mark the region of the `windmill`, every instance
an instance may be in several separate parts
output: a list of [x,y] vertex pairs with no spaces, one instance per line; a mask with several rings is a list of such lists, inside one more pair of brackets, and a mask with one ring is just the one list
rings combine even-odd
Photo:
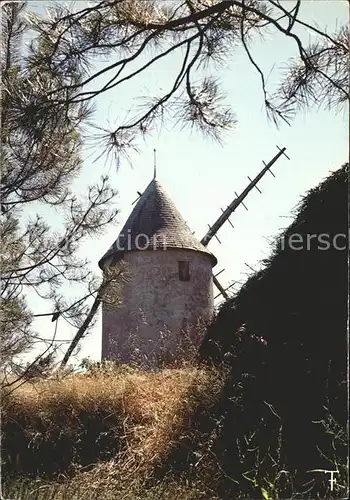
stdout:
[[[229,222],[232,228],[233,226],[229,218],[236,209],[242,204],[248,211],[248,209],[244,203],[245,199],[253,188],[255,188],[261,193],[262,193],[257,184],[268,171],[274,178],[275,176],[271,170],[272,165],[283,155],[289,160],[290,159],[285,152],[286,148],[280,148],[276,146],[279,150],[277,154],[267,163],[263,161],[264,166],[257,176],[252,180],[248,175],[249,183],[239,196],[235,191],[236,196],[226,209],[221,209],[222,213],[212,225],[208,225],[209,229],[201,241],[202,246],[207,246],[214,236],[221,244],[221,242],[217,236],[218,232],[225,222]],[[228,291],[232,285],[226,288],[222,286],[216,277],[224,271],[222,269],[220,272],[213,276],[213,280],[214,284],[219,291],[219,293],[215,298],[219,297],[221,294],[225,299],[229,298]]]
[[[104,271],[124,259],[136,277],[137,289],[133,289],[133,284],[127,285],[127,297],[123,295],[123,305],[112,310],[102,304],[102,359],[114,359],[116,352],[120,353],[123,349],[123,340],[133,338],[129,333],[136,329],[140,340],[147,340],[144,355],[152,346],[151,341],[158,343],[159,322],[164,323],[163,317],[165,312],[174,332],[181,332],[186,326],[189,315],[194,315],[198,318],[211,318],[214,310],[213,299],[221,296],[225,299],[229,298],[228,291],[232,285],[225,288],[218,280],[218,276],[223,270],[213,276],[212,268],[217,262],[217,258],[206,248],[214,236],[221,243],[217,234],[221,227],[227,222],[233,227],[229,218],[241,204],[248,210],[244,202],[251,190],[255,188],[261,193],[257,184],[268,171],[275,177],[270,167],[283,155],[289,159],[285,152],[286,148],[277,147],[278,152],[262,169],[254,179],[248,177],[249,183],[239,196],[235,191],[235,197],[213,224],[208,226],[208,230],[201,241],[197,240],[156,178],[156,158],[154,153],[154,178],[143,193],[137,191],[138,197],[132,204],[137,203],[117,239],[99,261],[100,268]],[[172,252],[156,251],[146,257],[152,261],[152,265],[139,266],[140,250],[149,249],[148,241],[146,247],[140,248],[135,245],[140,235],[150,235],[152,241],[157,243],[152,250],[165,250],[167,246],[158,245],[156,238],[152,240],[160,227],[170,238]],[[81,338],[94,315],[102,299],[98,294],[86,320],[75,336],[62,362],[63,367]],[[175,285],[182,295],[169,293],[168,284],[174,277],[174,263],[178,264],[178,278]],[[193,302],[193,297],[197,293],[201,298],[192,305],[192,309],[187,308],[187,302]],[[126,362],[130,361],[130,349],[126,344],[125,358]],[[189,261],[193,262],[194,271],[191,279],[189,268]],[[161,303],[160,316],[155,309],[158,299]],[[220,293],[214,298],[212,282]],[[129,248],[128,236],[134,234],[134,240]],[[168,301],[172,301],[173,310],[168,314]],[[157,300],[145,301],[150,295],[149,290]],[[127,241],[127,248],[118,245]]]
[[[286,153],[286,147],[281,148],[277,145],[278,153],[267,163],[263,160],[264,166],[254,179],[252,179],[248,176],[249,183],[245,189],[239,195],[234,191],[235,197],[232,202],[228,205],[226,209],[221,209],[222,213],[212,225],[208,224],[208,231],[200,241],[201,244],[206,247],[214,236],[220,244],[221,242],[217,235],[220,228],[227,222],[231,225],[232,229],[234,227],[229,218],[238,207],[242,205],[248,210],[244,202],[245,199],[254,187],[261,195],[262,193],[257,184],[268,171],[274,178],[275,176],[271,169],[272,166],[283,154],[289,161],[290,159]],[[213,282],[220,293],[213,298],[217,299],[220,295],[225,299],[229,298],[228,290],[233,286],[232,284],[227,287],[222,286],[217,277],[225,270],[223,269],[213,276]],[[156,151],[154,148],[154,179],[156,175]],[[134,205],[143,194],[137,191],[138,197],[133,201],[132,205]]]

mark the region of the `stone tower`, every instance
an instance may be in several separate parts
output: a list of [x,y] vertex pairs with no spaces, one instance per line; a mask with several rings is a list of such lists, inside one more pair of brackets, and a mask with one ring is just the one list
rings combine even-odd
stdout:
[[194,237],[189,228],[159,182],[153,179],[138,201],[117,239],[99,262],[100,269],[104,270],[124,260],[129,280],[122,288],[122,304],[118,306],[102,306],[102,359],[117,359],[127,363],[131,361],[135,346],[141,354],[150,359],[166,344],[166,351],[175,352],[179,341],[179,337],[185,329],[195,341],[199,323],[212,319],[214,308],[212,268],[217,262],[216,258]]

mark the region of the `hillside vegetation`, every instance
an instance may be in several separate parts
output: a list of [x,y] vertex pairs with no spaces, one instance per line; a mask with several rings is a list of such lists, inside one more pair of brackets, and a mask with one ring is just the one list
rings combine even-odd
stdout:
[[[114,498],[117,491],[123,498],[139,489],[139,483],[144,482],[174,443],[178,441],[183,428],[190,422],[193,409],[199,405],[210,406],[219,392],[220,380],[216,372],[192,367],[177,369],[166,369],[146,373],[127,367],[115,367],[108,364],[99,369],[94,368],[85,374],[68,376],[49,380],[39,380],[21,387],[3,399],[2,425],[3,435],[2,443],[3,475],[6,479],[5,490],[9,488],[19,495],[20,485],[26,491],[26,481],[18,483],[18,477],[43,478],[40,484],[43,495],[46,487],[55,486],[57,492],[67,498],[73,498],[73,494],[80,492],[81,497],[99,492]],[[16,477],[17,483],[16,487],[10,485]],[[39,485],[37,478],[35,483],[29,482],[33,490],[33,484]]]
[[[237,295],[222,307],[203,344],[201,351],[202,359],[220,363],[224,361],[229,367],[230,373],[214,415],[222,417],[220,437],[216,440],[215,451],[222,459],[221,464],[228,475],[241,478],[249,464],[254,468],[254,453],[242,464],[241,451],[236,441],[254,431],[254,444],[259,447],[259,474],[262,478],[268,469],[297,471],[301,484],[313,478],[307,471],[314,469],[336,470],[342,464],[346,467],[346,448],[340,439],[346,428],[347,414],[348,236],[348,219],[349,165],[345,164],[304,196],[296,210],[294,221],[276,240],[270,258],[265,261],[263,269],[250,277]],[[303,243],[291,249],[287,239],[292,235],[301,235],[293,239]],[[330,245],[329,249],[316,238],[320,234]],[[223,491],[230,490],[233,483],[224,482]],[[335,430],[333,418],[343,431]],[[270,451],[279,449],[278,458]]]
[[[327,234],[330,242],[338,234],[348,235],[348,165],[344,165],[306,195],[296,209],[294,222],[277,238],[270,257],[264,263],[263,269],[249,278],[238,294],[223,305],[205,337],[197,364],[145,372],[130,367],[109,365],[91,366],[86,373],[34,381],[3,397],[2,428],[2,455],[5,498],[70,500],[87,499],[219,499],[344,498],[347,492],[347,328],[348,250],[331,247],[327,250],[321,250],[315,237],[309,241],[309,248],[294,250],[281,242],[293,234],[300,234],[305,243],[308,234]],[[331,493],[327,474],[309,472],[315,469],[338,470],[337,483]],[[338,245],[346,244],[343,237]]]
[[[190,471],[194,453],[201,456],[201,466],[218,472],[215,477],[216,491],[220,498],[236,498],[242,494],[249,498],[290,498],[298,494],[306,498],[347,496],[347,411],[348,239],[348,185],[349,168],[347,163],[332,174],[315,188],[309,191],[295,210],[293,223],[276,238],[270,258],[265,260],[262,270],[252,275],[236,296],[222,306],[201,347],[200,358],[203,363],[216,366],[226,366],[227,374],[218,402],[208,413],[197,412],[192,421],[192,428],[185,438],[169,454],[166,465],[174,470]],[[329,486],[329,478],[326,474],[309,472],[316,469],[338,470],[338,486],[331,492]],[[300,235],[293,240],[299,242],[299,247],[288,244],[288,238],[293,235]],[[321,242],[329,241],[328,247]]]

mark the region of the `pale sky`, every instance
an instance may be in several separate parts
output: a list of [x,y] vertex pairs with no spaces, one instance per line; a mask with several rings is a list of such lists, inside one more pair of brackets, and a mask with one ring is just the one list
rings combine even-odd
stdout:
[[[232,52],[228,65],[217,73],[227,94],[227,101],[233,108],[238,122],[223,144],[219,145],[195,132],[174,128],[171,120],[159,133],[140,143],[140,153],[131,155],[132,166],[122,160],[118,173],[117,166],[103,158],[94,163],[98,151],[91,157],[91,149],[84,150],[84,170],[73,190],[83,192],[85,186],[97,180],[101,174],[108,172],[113,186],[119,193],[117,204],[120,211],[117,225],[106,230],[102,236],[85,243],[81,250],[91,261],[91,270],[100,275],[97,262],[114,241],[130,213],[138,191],[143,191],[153,177],[153,148],[157,149],[157,177],[197,237],[201,239],[207,231],[208,225],[213,223],[235,196],[234,191],[240,193],[248,183],[247,176],[254,177],[263,166],[262,161],[268,161],[278,152],[276,145],[286,147],[290,162],[282,156],[272,168],[276,178],[267,173],[259,184],[262,194],[254,189],[245,201],[248,211],[241,205],[231,217],[234,229],[227,223],[219,231],[220,244],[214,239],[208,246],[219,260],[214,272],[225,269],[218,279],[226,287],[233,281],[244,281],[251,272],[245,264],[259,270],[261,260],[269,254],[268,240],[291,222],[291,211],[308,191],[348,160],[348,126],[347,111],[337,114],[321,109],[313,109],[306,114],[300,113],[290,127],[283,123],[278,130],[266,117],[259,76],[240,47]],[[118,116],[123,118],[137,96],[151,94],[156,88],[168,89],[173,82],[172,77],[181,61],[180,54],[153,68],[140,78],[99,97],[96,102],[95,123],[100,126],[119,123]],[[270,89],[278,82],[282,64],[296,54],[296,46],[282,35],[272,34],[269,40],[251,45],[253,56],[269,76]],[[346,22],[349,7],[347,1],[303,0],[299,17],[332,32],[339,22]],[[84,343],[78,360],[88,356],[93,359],[101,359],[101,310],[99,320]],[[49,337],[55,328],[50,318],[35,320],[35,328],[42,336]],[[33,292],[28,299],[34,313],[50,312],[50,305],[41,303]],[[75,331],[60,318],[57,337],[71,339]],[[304,30],[299,34],[306,43],[310,38],[311,34]],[[71,287],[67,287],[67,294],[77,297],[79,292]],[[52,217],[52,225],[57,224],[57,217]],[[37,7],[39,2],[31,2],[31,7]],[[80,9],[87,2],[79,2]]]

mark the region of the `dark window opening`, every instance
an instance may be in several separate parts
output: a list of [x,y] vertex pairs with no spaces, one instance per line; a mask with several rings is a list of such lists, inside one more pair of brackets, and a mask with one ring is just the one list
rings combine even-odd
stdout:
[[180,261],[178,262],[179,268],[179,277],[180,281],[189,281],[190,279],[189,262],[187,261]]

